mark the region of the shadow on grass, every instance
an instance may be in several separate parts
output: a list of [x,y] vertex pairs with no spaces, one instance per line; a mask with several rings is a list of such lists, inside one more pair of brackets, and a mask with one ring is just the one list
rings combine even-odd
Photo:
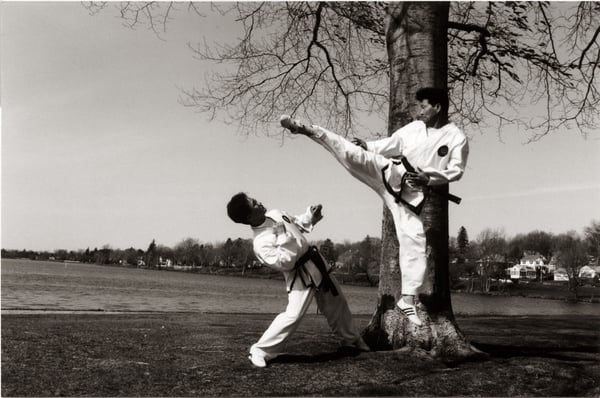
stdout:
[[320,353],[311,355],[293,354],[283,354],[269,361],[269,364],[280,363],[321,363],[339,360],[348,357],[356,357],[362,352],[356,348],[348,347],[341,347],[336,351],[332,352]]
[[[505,345],[478,343],[472,344],[480,350],[490,355],[491,358],[501,358],[505,359],[517,357],[535,357],[569,361],[585,361],[596,362],[598,358],[595,354],[600,353],[599,346],[577,346],[573,347],[557,346],[523,346]],[[586,355],[593,354],[587,358]],[[584,355],[576,355],[580,353]]]
[[[580,362],[578,361],[591,362],[597,362],[600,351],[600,346],[573,346],[569,347],[561,346],[524,346],[475,343],[474,346],[478,349],[482,351],[481,355],[477,355],[455,358],[434,358],[424,353],[420,356],[424,359],[436,360],[451,368],[465,363],[484,362],[495,359],[506,359],[522,357],[535,358],[544,358],[565,361]],[[322,363],[340,360],[344,358],[355,357],[362,353],[357,349],[344,347],[333,352],[329,352],[313,354],[283,354],[268,362],[271,363]],[[384,352],[393,353],[395,351],[381,351]],[[394,353],[399,354],[399,350]]]

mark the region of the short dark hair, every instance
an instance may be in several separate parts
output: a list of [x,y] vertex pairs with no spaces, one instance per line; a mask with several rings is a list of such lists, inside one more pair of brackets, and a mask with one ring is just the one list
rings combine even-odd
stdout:
[[236,194],[232,197],[227,205],[227,213],[231,220],[238,223],[248,224],[248,217],[251,211],[247,194],[242,192]]
[[437,104],[441,104],[442,112],[447,112],[449,107],[448,91],[445,89],[436,88],[432,87],[424,87],[426,88],[419,89],[416,94],[416,98],[418,101],[427,100],[433,106]]

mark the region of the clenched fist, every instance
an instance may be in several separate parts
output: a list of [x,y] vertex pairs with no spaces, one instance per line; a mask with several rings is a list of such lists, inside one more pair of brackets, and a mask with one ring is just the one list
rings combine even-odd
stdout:
[[314,205],[310,207],[310,211],[312,216],[311,221],[313,225],[315,224],[323,218],[322,211],[322,206],[323,205],[319,204],[318,205]]

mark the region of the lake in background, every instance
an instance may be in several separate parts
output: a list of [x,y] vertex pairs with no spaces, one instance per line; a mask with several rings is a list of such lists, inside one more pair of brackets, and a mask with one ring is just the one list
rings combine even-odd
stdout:
[[[140,269],[77,263],[65,263],[23,260],[1,259],[1,308],[4,313],[19,311],[118,311],[269,313],[278,313],[284,310],[288,299],[283,280],[274,280]],[[452,293],[453,308],[456,315],[511,315],[515,316],[538,315],[600,315],[600,304],[584,303],[569,303],[565,301],[517,297]],[[354,314],[373,314],[377,301],[377,288],[343,285],[343,291]],[[313,302],[311,311],[316,311],[316,306]]]

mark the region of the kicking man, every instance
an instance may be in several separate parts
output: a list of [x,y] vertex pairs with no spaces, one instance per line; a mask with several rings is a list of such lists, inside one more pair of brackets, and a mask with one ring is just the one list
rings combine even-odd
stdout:
[[[466,137],[456,125],[448,121],[448,97],[446,89],[425,88],[418,91],[416,97],[420,107],[418,119],[397,130],[389,137],[369,142],[356,139],[352,142],[319,126],[307,126],[285,115],[281,117],[281,125],[293,133],[306,135],[327,149],[350,174],[370,187],[381,197],[392,215],[399,243],[399,261],[402,279],[402,295],[396,306],[416,325],[423,324],[416,311],[415,297],[424,280],[426,268],[426,239],[420,212],[428,189],[460,179],[465,170],[468,154],[468,143]],[[460,199],[451,196],[455,201]]]

